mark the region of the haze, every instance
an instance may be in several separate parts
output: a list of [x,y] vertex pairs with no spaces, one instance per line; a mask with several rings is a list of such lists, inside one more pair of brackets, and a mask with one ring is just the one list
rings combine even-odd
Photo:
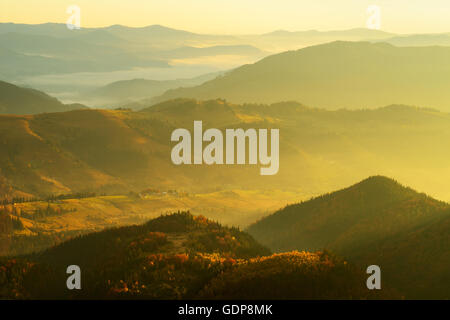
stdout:
[[450,8],[446,0],[399,0],[395,1],[383,0],[347,0],[343,1],[327,0],[318,1],[308,0],[250,0],[246,1],[230,0],[226,1],[214,0],[196,0],[186,1],[166,0],[162,1],[120,0],[85,0],[71,1],[49,0],[34,1],[30,0],[3,0],[0,4],[0,21],[32,24],[52,22],[65,23],[68,17],[65,10],[69,5],[76,4],[82,8],[82,27],[98,27],[116,24],[138,27],[159,24],[199,33],[243,34],[250,33],[263,33],[281,29],[292,31],[313,29],[322,30],[332,30],[365,27],[368,16],[366,11],[369,5],[379,5],[382,11],[382,30],[398,33],[437,33],[450,31]]

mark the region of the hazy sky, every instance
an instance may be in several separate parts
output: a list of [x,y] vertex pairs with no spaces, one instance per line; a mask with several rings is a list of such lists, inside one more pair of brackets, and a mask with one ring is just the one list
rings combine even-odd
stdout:
[[70,0],[0,0],[0,22],[33,23],[56,22],[66,22],[68,17],[66,11],[67,5],[76,4],[81,8],[81,27],[94,27],[119,24],[131,26],[142,26],[158,24],[200,33],[262,33],[282,29],[293,31],[310,29],[325,30],[365,27],[368,16],[366,11],[369,5],[377,5],[381,7],[381,28],[387,31],[405,33],[450,32],[450,0],[285,0]]

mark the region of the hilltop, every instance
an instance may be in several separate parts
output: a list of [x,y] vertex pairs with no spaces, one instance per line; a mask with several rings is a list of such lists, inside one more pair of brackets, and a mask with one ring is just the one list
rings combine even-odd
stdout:
[[373,243],[407,229],[412,229],[442,216],[444,209],[450,208],[447,203],[441,202],[402,186],[393,180],[380,176],[375,176],[367,179],[348,188],[320,196],[298,204],[290,205],[265,218],[249,227],[249,232],[263,243],[278,251],[283,251],[297,249],[308,250],[331,249],[341,253],[354,255],[358,250],[364,250]]
[[385,43],[353,42],[337,41],[269,56],[253,64],[246,65],[235,69],[223,76],[195,87],[170,90],[154,100],[158,102],[179,97],[187,98],[208,99],[223,98],[236,103],[270,103],[289,100],[300,101],[304,104],[326,109],[350,108],[371,108],[394,104],[400,104],[428,106],[449,111],[450,93],[445,89],[450,69],[450,48],[433,46],[425,47],[398,47]]
[[439,297],[449,297],[448,285],[450,226],[450,205],[417,192],[385,177],[374,176],[350,187],[297,204],[288,206],[261,220],[249,227],[247,231],[259,241],[275,251],[298,250],[330,250],[358,264],[365,265],[375,264],[380,266],[384,272],[386,281],[408,297],[420,298]]

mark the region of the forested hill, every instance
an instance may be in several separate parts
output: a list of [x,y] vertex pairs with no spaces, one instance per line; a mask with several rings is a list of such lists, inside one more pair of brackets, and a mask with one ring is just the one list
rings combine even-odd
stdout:
[[[294,252],[271,256],[269,250],[259,244],[249,235],[235,228],[228,228],[199,216],[193,216],[185,211],[174,214],[159,217],[143,225],[118,228],[91,234],[70,240],[40,254],[17,258],[0,260],[0,298],[38,298],[139,299],[183,299],[201,298],[214,299],[220,296],[237,299],[251,296],[269,299],[323,299],[327,298],[360,299],[394,296],[388,290],[381,293],[367,290],[365,286],[365,275],[361,270],[330,254],[321,252],[312,253]],[[66,290],[66,267],[76,263],[82,270],[82,290]],[[230,291],[230,278],[234,289]],[[265,287],[261,291],[262,280]]]
[[348,188],[318,197],[306,202],[288,206],[249,227],[248,231],[259,241],[275,251],[328,249],[347,258],[352,262],[363,265],[379,265],[384,271],[386,281],[408,297],[420,298],[439,297],[450,298],[450,268],[450,206],[413,190],[385,177],[374,176]]
[[424,194],[418,193],[388,178],[380,176],[374,176],[348,188],[318,197],[308,201],[288,206],[256,223],[249,227],[249,231],[261,242],[278,251],[283,251],[295,249],[314,250],[328,248],[344,253],[355,253],[355,249],[359,247],[364,249],[372,243],[408,229],[412,229],[441,217],[446,214],[444,210],[450,208],[449,204],[432,199]]

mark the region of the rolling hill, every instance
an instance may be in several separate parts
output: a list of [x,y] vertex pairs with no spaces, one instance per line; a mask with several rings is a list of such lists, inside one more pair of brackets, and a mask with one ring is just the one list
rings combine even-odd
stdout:
[[[259,244],[248,234],[235,228],[228,228],[199,216],[193,216],[185,211],[151,220],[143,225],[112,229],[75,238],[41,253],[13,259],[0,260],[0,298],[55,299],[187,299],[204,298],[213,299],[223,296],[240,300],[260,288],[254,273],[264,269],[265,291],[259,293],[258,297],[277,299],[284,297],[292,299],[323,299],[327,298],[362,299],[380,297],[379,293],[371,292],[365,288],[365,276],[360,270],[329,254],[298,252],[270,256],[270,251]],[[66,289],[67,266],[76,263],[83,271],[82,290],[71,291]],[[215,296],[215,292],[225,289],[231,275],[237,275],[233,282],[234,291],[227,290]],[[284,294],[279,296],[269,288],[276,288]]]
[[64,104],[52,97],[40,91],[28,88],[20,87],[0,80],[0,114],[13,114],[20,115],[67,111],[77,109],[87,108],[79,104]]
[[257,240],[276,251],[297,250],[330,250],[356,263],[363,265],[375,264],[380,266],[385,276],[385,281],[410,298],[449,298],[450,242],[450,206],[446,203],[441,202],[407,188],[388,178],[377,176],[367,179],[351,187],[315,198],[305,202],[288,206],[252,225],[248,230]]
[[176,98],[214,99],[223,98],[235,103],[271,103],[281,101],[300,101],[304,104],[327,109],[380,107],[393,104],[420,105],[450,111],[450,94],[446,89],[450,83],[448,75],[450,71],[450,47],[397,47],[385,43],[351,42],[336,41],[331,43],[309,47],[295,51],[290,51],[267,57],[253,64],[243,66],[232,71],[221,77],[192,88],[174,89],[155,99],[155,102]]
[[[38,76],[86,72],[107,72],[129,70],[137,68],[170,68],[175,60],[193,59],[218,56],[241,57],[246,61],[255,61],[268,54],[261,50],[231,36],[202,35],[160,26],[150,26],[142,28],[131,28],[117,25],[103,28],[84,28],[80,30],[69,30],[65,24],[46,24],[36,25],[6,24],[0,23],[0,77],[4,79],[21,81],[25,84],[27,79]],[[217,67],[213,70],[222,70]]]
[[[449,170],[446,159],[450,156],[446,143],[450,137],[450,115],[434,110],[403,106],[391,106],[374,110],[330,111],[305,107],[297,103],[286,102],[269,105],[235,105],[222,100],[200,101],[186,99],[168,101],[138,112],[122,110],[85,110],[24,116],[0,115],[0,174],[4,191],[2,198],[21,193],[41,197],[51,194],[63,194],[89,191],[100,193],[119,193],[138,192],[149,187],[200,192],[234,189],[282,190],[299,192],[306,197],[341,188],[370,175],[381,174],[392,176],[443,200],[450,199],[449,191],[446,187]],[[192,130],[194,120],[203,120],[204,128],[279,128],[281,133],[280,144],[280,168],[277,175],[264,177],[259,174],[260,166],[176,166],[169,160],[172,146],[170,134],[177,128]]]

